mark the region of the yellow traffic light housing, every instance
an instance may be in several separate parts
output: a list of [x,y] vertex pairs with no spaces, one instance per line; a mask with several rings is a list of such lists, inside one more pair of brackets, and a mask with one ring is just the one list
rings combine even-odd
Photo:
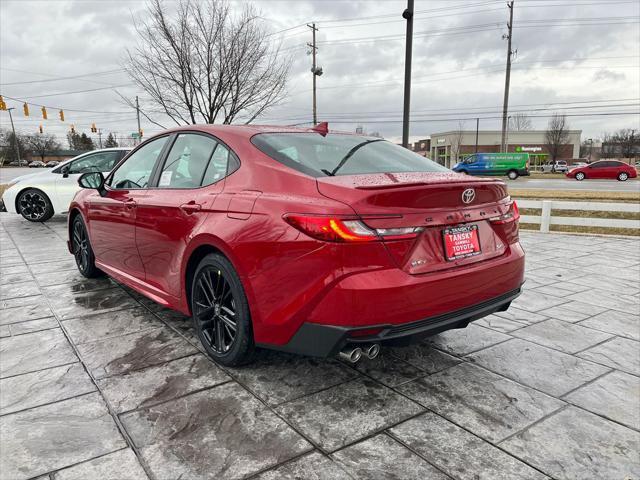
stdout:
[[7,107],[5,102],[2,96],[0,94],[0,110],[6,111],[7,109]]
[[41,108],[42,114],[43,119],[47,120],[47,112],[45,107],[44,106]]
[[28,117],[29,115],[29,108],[27,103],[25,103],[24,102],[23,107],[24,116]]
[[43,126],[41,125],[39,125],[39,133],[42,134],[43,132]]
[[64,114],[63,110],[60,110],[59,113],[59,117],[62,122],[64,122]]

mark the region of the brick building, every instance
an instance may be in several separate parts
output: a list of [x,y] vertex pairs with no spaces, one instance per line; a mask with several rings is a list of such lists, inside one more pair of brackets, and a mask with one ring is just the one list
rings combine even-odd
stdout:
[[[490,153],[500,152],[501,142],[501,130],[482,130],[478,132],[477,151],[476,147],[476,130],[470,131],[450,131],[432,134],[430,141],[430,153],[426,156],[448,167],[452,166],[457,160],[475,152]],[[529,130],[527,131],[512,131],[508,133],[507,142],[507,151],[529,153],[531,157],[531,165],[538,165],[550,159],[548,149],[546,145],[544,130]],[[570,130],[568,144],[561,147],[559,159],[572,159],[579,158],[582,130]]]

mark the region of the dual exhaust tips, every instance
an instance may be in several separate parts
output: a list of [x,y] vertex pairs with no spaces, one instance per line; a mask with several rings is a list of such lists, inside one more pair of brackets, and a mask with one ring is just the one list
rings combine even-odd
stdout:
[[339,354],[339,357],[351,363],[356,363],[361,359],[363,355],[370,359],[376,358],[380,352],[380,344],[376,343],[365,345],[362,348],[360,347],[349,346],[344,348]]

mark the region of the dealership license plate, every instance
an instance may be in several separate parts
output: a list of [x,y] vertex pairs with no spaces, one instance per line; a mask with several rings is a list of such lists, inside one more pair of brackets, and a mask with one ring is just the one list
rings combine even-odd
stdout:
[[449,228],[443,230],[445,252],[447,260],[451,261],[472,256],[479,255],[481,252],[478,233],[478,225],[469,225]]

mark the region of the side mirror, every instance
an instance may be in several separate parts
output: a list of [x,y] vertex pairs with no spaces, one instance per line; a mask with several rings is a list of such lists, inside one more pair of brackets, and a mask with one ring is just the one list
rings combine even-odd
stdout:
[[61,172],[63,176],[63,178],[67,178],[69,175],[70,168],[68,164],[61,169]]
[[90,189],[96,189],[103,196],[106,191],[104,187],[104,182],[105,180],[103,174],[100,172],[88,172],[81,175],[78,179],[78,183],[80,187]]

